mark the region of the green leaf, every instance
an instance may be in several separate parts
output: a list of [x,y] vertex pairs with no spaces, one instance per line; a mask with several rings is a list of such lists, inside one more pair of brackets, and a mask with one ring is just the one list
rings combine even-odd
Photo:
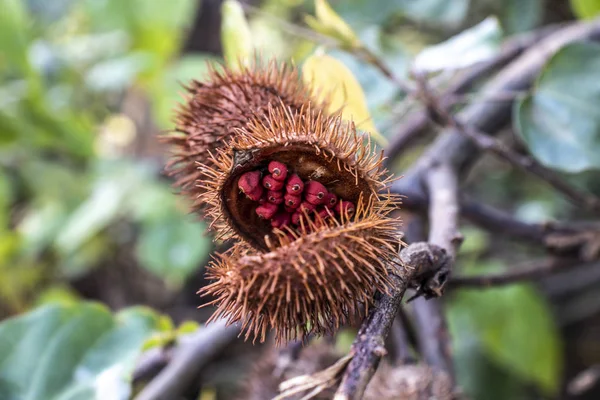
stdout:
[[335,58],[321,52],[317,52],[306,59],[302,68],[302,78],[314,91],[315,96],[329,101],[329,108],[332,113],[341,110],[344,119],[355,123],[357,128],[369,132],[372,138],[380,144],[385,145],[386,139],[377,131],[367,106],[365,95],[362,88],[350,70],[341,62]]
[[211,248],[210,239],[204,235],[205,226],[197,221],[193,217],[176,214],[166,219],[158,220],[145,224],[138,240],[136,251],[137,257],[144,266],[157,275],[165,278],[173,284],[179,284],[188,276],[199,268],[202,261],[209,253]]
[[545,301],[532,286],[523,284],[500,288],[487,289],[483,291],[471,290],[460,290],[451,303],[452,312],[460,316],[462,325],[469,326],[474,340],[479,341],[483,352],[498,365],[504,367],[507,371],[517,375],[523,380],[533,382],[548,394],[554,394],[560,388],[561,358],[559,335],[551,313]]
[[0,147],[13,143],[19,136],[19,128],[17,123],[9,116],[0,110]]
[[600,14],[600,0],[570,0],[572,10],[577,17],[581,19],[591,19],[595,17]]
[[225,0],[222,5],[221,11],[222,15],[221,36],[225,61],[229,67],[235,69],[248,63],[251,59],[253,50],[252,35],[241,4],[236,0]]
[[446,308],[446,313],[450,334],[452,341],[451,346],[458,384],[468,398],[474,399],[497,400],[516,399],[525,398],[525,385],[513,374],[494,363],[487,357],[472,318],[468,306],[462,305],[458,307],[454,301]]
[[600,45],[592,43],[579,43],[570,45],[562,49],[548,62],[538,80],[532,93],[526,96],[515,104],[514,113],[515,128],[533,155],[546,166],[568,172],[579,172],[589,169],[600,169],[600,109],[595,105],[600,104]]
[[312,29],[325,35],[329,36],[338,40],[342,47],[349,49],[357,48],[361,47],[361,43],[358,37],[350,27],[332,8],[326,0],[315,0],[315,10],[316,18],[309,16],[306,17],[306,22]]
[[113,180],[102,180],[95,185],[92,195],[72,214],[61,232],[56,239],[57,248],[64,254],[68,254],[72,252],[100,231],[118,216],[121,211],[122,202],[127,192],[127,187],[123,181]]
[[490,58],[494,56],[499,50],[502,37],[502,31],[498,20],[494,17],[489,17],[477,25],[464,31],[442,43],[427,48],[417,55],[414,61],[414,69],[427,72],[463,68]]
[[507,35],[510,34],[525,32],[533,29],[541,23],[545,10],[545,0],[508,0],[505,1],[499,16],[502,22],[502,26]]
[[55,305],[42,307],[24,315],[0,323],[0,398],[7,400],[44,400],[88,399],[94,398],[122,400],[129,399],[131,374],[144,342],[157,328],[161,316],[146,308],[133,308],[122,311],[113,316],[105,307],[92,303],[80,303],[76,305]]

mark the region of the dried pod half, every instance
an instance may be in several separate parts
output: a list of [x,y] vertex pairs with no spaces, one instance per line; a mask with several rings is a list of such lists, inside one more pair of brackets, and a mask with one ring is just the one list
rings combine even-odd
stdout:
[[201,209],[202,204],[196,199],[203,189],[196,184],[201,175],[198,164],[212,165],[210,154],[215,154],[218,149],[226,146],[237,128],[243,128],[251,120],[255,118],[260,120],[266,117],[269,104],[281,103],[293,110],[299,110],[306,104],[312,101],[309,92],[303,85],[296,69],[285,64],[272,61],[266,65],[256,64],[238,71],[225,70],[221,73],[212,67],[206,82],[193,81],[185,88],[184,103],[179,106],[175,116],[176,126],[174,132],[162,137],[163,141],[172,146],[172,155],[166,167],[167,173],[176,178],[175,186],[184,194],[192,198],[194,211]]
[[[208,268],[207,277],[214,282],[200,290],[202,294],[213,296],[217,309],[212,318],[224,317],[231,322],[240,322],[246,331],[246,338],[265,340],[267,331],[274,330],[277,341],[284,342],[314,333],[319,334],[329,333],[361,316],[368,308],[376,291],[386,291],[389,284],[389,267],[397,255],[400,245],[400,221],[389,214],[398,207],[398,199],[382,192],[390,181],[383,167],[381,154],[373,151],[368,138],[358,134],[353,125],[342,122],[339,116],[327,116],[308,107],[295,112],[284,106],[271,108],[265,121],[255,120],[239,131],[231,141],[229,147],[218,152],[213,159],[213,167],[203,166],[205,190],[201,197],[207,204],[216,232],[240,239],[232,253],[221,255]],[[239,190],[239,180],[250,172],[259,171],[264,176],[274,161],[288,172],[285,200],[276,212],[265,213],[264,207],[246,196]],[[299,207],[290,209],[288,188],[295,185],[299,188],[293,196],[301,201]],[[342,207],[334,207],[323,213],[324,203],[331,193]],[[290,223],[280,223],[281,216],[292,212]]]
[[[302,226],[296,230],[287,228],[275,229],[277,239],[267,241],[268,251],[256,251],[240,241],[233,253],[220,255],[208,268],[207,278],[214,282],[201,289],[201,294],[213,295],[217,309],[211,318],[227,318],[231,323],[240,321],[247,337],[264,341],[269,330],[274,330],[276,341],[283,342],[304,337],[309,334],[325,334],[334,332],[342,325],[352,322],[365,315],[377,290],[386,291],[389,284],[389,268],[400,248],[399,221],[387,215],[395,207],[392,200],[381,201],[372,196],[370,201],[360,200],[353,220],[346,213],[328,223],[316,223],[306,215],[302,220]],[[324,221],[317,215],[317,221]]]

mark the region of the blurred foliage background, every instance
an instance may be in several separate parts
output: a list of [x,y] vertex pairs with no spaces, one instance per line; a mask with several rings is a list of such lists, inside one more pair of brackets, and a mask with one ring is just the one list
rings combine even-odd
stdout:
[[[180,100],[181,84],[192,78],[202,80],[209,62],[222,61],[223,44],[220,40],[221,2],[217,0],[0,0],[0,319],[15,317],[0,325],[0,398],[79,398],[122,399],[131,395],[130,376],[136,358],[142,350],[167,343],[196,329],[206,318],[210,310],[195,310],[202,301],[194,294],[203,283],[202,271],[216,245],[204,233],[206,226],[188,211],[184,200],[177,197],[161,172],[167,154],[156,135],[172,127],[172,110]],[[551,397],[560,393],[563,383],[586,366],[600,363],[600,273],[547,278],[541,285],[520,285],[486,291],[460,291],[449,297],[448,314],[454,342],[457,367],[463,389],[475,399],[509,399]],[[469,47],[493,51],[507,38],[551,23],[594,16],[600,7],[599,1],[521,0],[331,0],[331,6],[352,29],[353,34],[403,80],[417,54],[426,65],[422,50],[476,26],[488,16],[497,16],[490,28],[470,30]],[[312,0],[253,0],[243,3],[253,44],[262,58],[274,57],[301,65],[331,32],[304,17],[315,13]],[[513,212],[521,219],[533,221],[578,217],[578,211],[544,185],[486,157],[470,176],[465,189],[479,199]],[[345,65],[360,84],[376,130],[388,139],[412,108],[402,102],[402,93],[381,71],[342,48],[327,48],[327,54]],[[475,227],[466,226],[460,264],[462,273],[502,270],[514,262],[537,255],[536,251],[515,242],[493,238]],[[238,382],[244,369],[236,366],[204,383],[203,398],[228,398],[227,382]],[[569,180],[600,194],[597,171],[571,171]],[[419,155],[427,138],[396,166],[399,173]],[[432,63],[449,63],[457,53],[437,54]],[[73,378],[76,369],[88,371],[86,377]],[[58,356],[77,353],[61,365]],[[239,345],[238,352],[251,352],[247,346]],[[47,375],[54,367],[59,370],[53,378]],[[100,396],[98,386],[109,391]],[[565,290],[564,279],[572,281]]]

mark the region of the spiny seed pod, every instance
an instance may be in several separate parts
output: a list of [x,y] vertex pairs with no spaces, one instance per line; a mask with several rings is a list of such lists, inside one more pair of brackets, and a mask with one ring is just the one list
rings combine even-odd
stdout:
[[364,315],[377,290],[386,291],[389,284],[388,267],[397,254],[400,243],[398,235],[399,221],[388,217],[392,207],[390,201],[379,201],[372,197],[370,202],[360,201],[354,221],[344,214],[336,225],[315,224],[308,218],[306,227],[297,234],[292,230],[288,230],[292,238],[280,230],[266,252],[258,252],[248,248],[245,243],[238,243],[233,254],[223,254],[208,267],[207,277],[214,282],[200,290],[202,294],[214,295],[217,309],[211,318],[225,317],[231,322],[240,321],[246,332],[246,340],[250,337],[263,341],[270,329],[275,329],[275,338],[279,343],[306,336],[310,333],[321,334],[330,333]]
[[[254,211],[255,203],[241,196],[237,187],[240,177],[248,171],[266,170],[270,161],[277,161],[286,165],[290,177],[286,183],[286,192],[300,188],[305,191],[304,182],[316,181],[324,185],[327,191],[335,194],[338,198],[356,205],[360,196],[368,200],[371,195],[380,198],[379,191],[386,189],[390,179],[382,165],[383,155],[373,151],[368,137],[358,134],[353,125],[343,122],[340,115],[328,116],[308,106],[297,113],[281,105],[270,109],[266,121],[255,119],[233,137],[228,147],[216,153],[212,160],[213,167],[206,165],[200,167],[204,173],[202,181],[206,192],[199,194],[199,201],[208,205],[206,213],[212,221],[211,226],[222,239],[237,237],[247,242],[254,248],[263,250],[267,248],[265,236],[274,236],[270,223],[258,219]],[[271,185],[281,182],[266,176],[262,181]],[[284,197],[286,206],[293,208],[298,206],[288,203],[289,197]]]
[[312,103],[314,107],[318,107],[317,103],[311,98],[310,91],[303,85],[296,68],[282,63],[271,62],[267,65],[255,64],[237,71],[226,69],[220,72],[211,67],[207,80],[203,82],[193,81],[185,87],[184,103],[179,106],[175,114],[176,126],[173,133],[162,136],[163,141],[171,146],[172,155],[165,169],[168,174],[176,178],[174,185],[180,189],[181,193],[191,198],[195,202],[192,206],[195,211],[201,210],[203,205],[201,200],[196,202],[198,195],[205,190],[204,186],[198,183],[202,173],[197,165],[202,164],[212,166],[211,154],[215,154],[220,149],[225,148],[236,130],[245,127],[249,121],[255,118],[261,120],[266,118],[269,104],[282,104],[297,112],[308,103]]
[[[373,151],[367,137],[359,135],[352,124],[344,123],[339,115],[328,116],[307,106],[297,113],[280,104],[270,109],[266,120],[254,120],[237,132],[227,147],[214,155],[211,166],[202,166],[206,191],[199,196],[208,204],[207,212],[213,218],[212,227],[223,237],[225,233],[240,240],[231,253],[221,255],[207,268],[207,277],[214,282],[200,290],[203,295],[212,295],[217,308],[212,318],[224,317],[230,322],[241,322],[247,338],[264,340],[267,331],[273,329],[277,341],[282,342],[312,334],[328,333],[365,314],[376,291],[387,291],[389,283],[389,269],[400,247],[400,221],[388,214],[398,206],[398,199],[379,192],[386,189],[389,178],[382,166],[382,155]],[[268,203],[259,205],[239,193],[239,181],[248,171],[261,171],[264,175],[273,161],[283,164],[288,172],[283,205]],[[278,213],[294,210],[287,202],[291,195],[290,191],[324,201],[331,192],[339,200],[327,219],[314,210],[318,207],[305,199],[291,217],[292,224],[280,224]],[[272,179],[269,183],[282,182]]]

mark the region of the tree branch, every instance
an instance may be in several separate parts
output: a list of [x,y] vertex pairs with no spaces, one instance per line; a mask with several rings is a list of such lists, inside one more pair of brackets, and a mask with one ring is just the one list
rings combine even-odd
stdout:
[[435,114],[436,120],[440,120],[445,126],[455,128],[455,130],[468,138],[476,145],[479,150],[488,151],[507,161],[518,168],[524,171],[535,175],[563,194],[576,204],[589,210],[596,211],[600,211],[600,198],[588,193],[581,191],[573,186],[562,178],[555,172],[542,166],[541,164],[531,157],[519,154],[514,151],[497,139],[475,129],[472,126],[461,123],[439,99],[422,76],[417,78],[422,92],[422,96],[427,105],[428,109]]
[[576,258],[551,258],[547,259],[531,261],[516,266],[505,272],[480,276],[464,276],[452,277],[449,283],[450,288],[461,288],[466,287],[484,289],[488,287],[507,285],[524,281],[531,281],[551,274],[558,271],[576,266],[581,265],[581,261]]
[[208,325],[202,328],[190,338],[188,342],[181,345],[174,354],[171,361],[156,378],[152,380],[136,398],[136,400],[167,400],[179,398],[197,377],[200,370],[217,354],[227,345],[237,337],[240,329],[236,326],[226,326],[225,321],[221,320]]
[[[567,44],[592,39],[596,40],[600,38],[600,18],[589,22],[573,24],[550,35],[531,47],[506,67],[484,86],[482,93],[482,97],[493,97],[499,94],[527,90],[531,85],[546,61],[559,49]],[[450,127],[446,128],[411,169],[406,173],[404,178],[395,182],[393,186],[395,192],[408,195],[417,193],[423,196],[424,192],[420,182],[429,166],[436,163],[448,163],[464,174],[479,156],[480,152],[470,139]],[[491,135],[495,135],[511,121],[512,102],[475,102],[462,110],[457,116],[459,120],[477,130],[486,132]]]
[[385,339],[389,333],[393,321],[398,312],[404,294],[411,281],[421,275],[429,273],[446,264],[448,257],[442,249],[436,246],[425,243],[414,243],[401,251],[399,257],[403,267],[397,269],[396,273],[391,275],[393,285],[390,289],[390,293],[381,295],[376,302],[375,308],[371,311],[361,327],[352,346],[353,357],[346,370],[335,396],[335,400],[358,400],[362,398],[363,394],[381,359],[386,353],[384,346]]
[[[440,99],[441,104],[445,107],[450,107],[453,103],[453,98],[457,95],[461,95],[467,93],[472,87],[476,83],[491,72],[505,65],[519,55],[525,50],[558,28],[556,26],[544,27],[538,31],[516,37],[505,44],[499,53],[492,59],[476,64],[458,76],[455,82],[452,82],[449,88],[445,90]],[[421,110],[413,113],[407,118],[402,120],[401,124],[396,132],[390,140],[389,146],[386,150],[386,164],[389,165],[395,161],[406,149],[410,147],[413,141],[420,136],[427,127],[430,121],[427,110]]]

